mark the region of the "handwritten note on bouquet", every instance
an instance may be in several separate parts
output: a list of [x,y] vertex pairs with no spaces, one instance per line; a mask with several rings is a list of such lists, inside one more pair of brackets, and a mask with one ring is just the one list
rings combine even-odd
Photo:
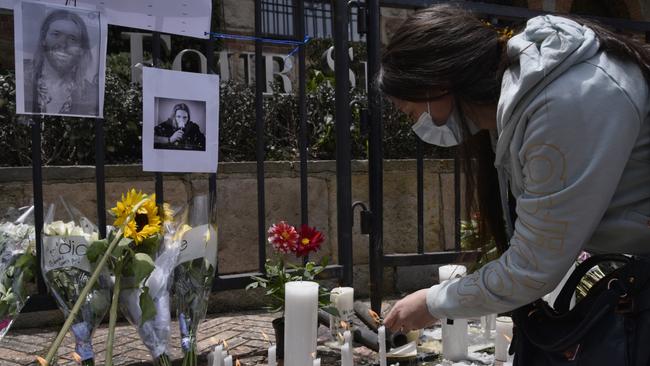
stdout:
[[206,224],[193,228],[185,233],[181,241],[181,250],[178,263],[184,263],[199,258],[205,258],[211,265],[216,266],[217,254],[217,233],[214,227]]
[[85,238],[81,236],[43,236],[43,270],[46,272],[56,269],[68,267],[74,267],[89,272],[91,271],[89,262],[86,255],[88,244]]

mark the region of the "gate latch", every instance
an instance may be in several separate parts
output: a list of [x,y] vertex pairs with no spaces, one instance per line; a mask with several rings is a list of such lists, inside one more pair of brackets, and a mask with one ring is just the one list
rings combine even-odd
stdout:
[[369,235],[371,231],[372,216],[372,212],[370,211],[365,203],[360,201],[356,201],[358,202],[353,203],[352,208],[353,212],[357,206],[361,206],[360,217],[361,233],[364,235]]

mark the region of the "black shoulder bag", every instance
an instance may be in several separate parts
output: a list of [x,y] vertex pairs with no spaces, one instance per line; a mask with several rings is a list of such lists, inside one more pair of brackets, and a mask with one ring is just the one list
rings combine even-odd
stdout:
[[[577,267],[566,283],[552,308],[542,299],[513,311],[514,335],[510,350],[514,355],[514,366],[558,366],[563,365],[598,366],[650,366],[650,257],[630,257],[617,254],[595,255],[586,260]],[[596,283],[587,294],[573,309],[569,310],[570,300],[582,277],[592,268],[598,264],[607,262],[617,262],[623,265]]]

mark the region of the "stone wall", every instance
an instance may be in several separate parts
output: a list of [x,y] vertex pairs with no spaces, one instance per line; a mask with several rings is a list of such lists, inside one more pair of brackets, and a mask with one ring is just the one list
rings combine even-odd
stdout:
[[[221,273],[238,273],[257,270],[257,196],[256,163],[220,163],[217,182],[219,266]],[[417,219],[416,164],[412,159],[384,162],[384,253],[415,252],[417,247]],[[432,251],[453,247],[453,163],[445,160],[431,160],[425,162],[424,195],[424,228],[425,250]],[[308,163],[309,223],[322,230],[326,237],[325,244],[316,257],[328,256],[335,262],[338,255],[336,197],[336,166],[334,161],[318,161]],[[299,165],[294,162],[266,162],[265,167],[265,227],[281,219],[297,225],[300,220],[300,198]],[[45,167],[43,171],[44,181],[43,191],[45,202],[57,202],[59,195],[92,220],[96,221],[96,201],[94,167]],[[143,172],[140,165],[106,166],[106,208],[112,207],[121,194],[132,187],[147,192],[154,192],[154,174]],[[4,212],[8,207],[29,205],[32,201],[31,167],[21,168],[0,168],[0,212]],[[207,175],[195,174],[165,174],[164,179],[164,200],[177,207],[193,195],[207,191]],[[359,296],[367,295],[368,279],[368,238],[360,233],[359,214],[355,211],[353,228],[354,280]],[[352,165],[352,201],[368,201],[367,161],[355,161]],[[238,291],[215,294],[221,300],[213,302],[216,309],[260,305],[255,296]],[[385,291],[394,292],[397,281],[391,268],[386,268]],[[61,209],[56,218],[65,218]]]

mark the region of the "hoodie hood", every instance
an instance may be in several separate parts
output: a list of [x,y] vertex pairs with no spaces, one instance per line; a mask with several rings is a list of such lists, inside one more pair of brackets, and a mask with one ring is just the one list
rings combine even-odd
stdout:
[[510,39],[507,45],[507,53],[509,58],[514,61],[504,74],[501,89],[497,112],[497,128],[499,136],[496,148],[495,166],[502,169],[509,162],[509,147],[516,129],[525,128],[522,115],[531,101],[549,84],[569,68],[592,57],[598,52],[599,42],[594,32],[589,28],[585,27],[570,19],[551,15],[546,15],[533,18],[528,21],[524,31]]

